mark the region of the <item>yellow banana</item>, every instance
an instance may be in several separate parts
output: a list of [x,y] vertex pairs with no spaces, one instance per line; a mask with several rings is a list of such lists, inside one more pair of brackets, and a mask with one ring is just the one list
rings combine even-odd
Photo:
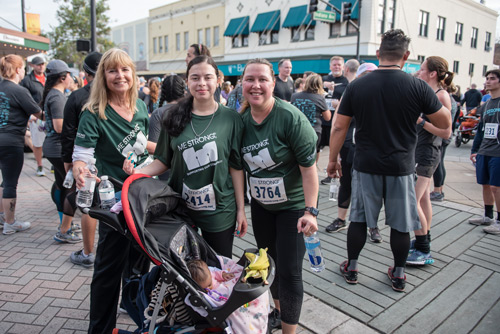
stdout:
[[260,275],[262,278],[264,284],[267,285],[270,283],[267,280],[268,273],[268,269],[264,269],[259,271]]
[[260,270],[267,269],[269,266],[269,260],[267,254],[267,248],[262,250],[262,247],[259,251],[259,255],[257,259],[247,267],[250,269]]
[[245,256],[249,261],[251,264],[254,260],[255,262],[255,259],[257,255],[254,253],[247,252],[246,251]]

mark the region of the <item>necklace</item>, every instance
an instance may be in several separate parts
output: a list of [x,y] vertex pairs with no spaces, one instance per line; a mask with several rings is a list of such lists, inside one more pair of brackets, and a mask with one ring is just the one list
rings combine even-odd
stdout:
[[387,68],[396,67],[400,69],[401,69],[401,66],[396,64],[393,64],[389,65],[380,65],[377,67],[382,68]]
[[192,120],[192,118],[190,122],[191,126],[191,127],[195,135],[195,138],[199,138],[205,131],[207,131],[211,124],[214,118],[214,116],[218,107],[218,105],[216,102],[214,113],[213,111],[212,116],[208,124],[204,130],[200,133],[199,134],[195,131]]

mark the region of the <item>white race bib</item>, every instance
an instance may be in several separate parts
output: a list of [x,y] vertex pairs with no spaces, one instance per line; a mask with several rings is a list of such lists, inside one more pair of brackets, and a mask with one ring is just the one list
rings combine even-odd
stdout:
[[498,130],[499,124],[495,123],[486,123],[485,125],[484,134],[484,138],[489,139],[496,139],[498,134]]
[[285,202],[287,201],[287,198],[283,178],[258,178],[250,177],[249,182],[250,180],[251,193],[252,197],[258,201],[263,204],[273,204]]
[[183,191],[182,195],[185,200],[187,205],[189,209],[196,211],[216,211],[216,203],[214,190],[212,184],[206,186],[199,189],[191,189],[184,184],[183,185]]

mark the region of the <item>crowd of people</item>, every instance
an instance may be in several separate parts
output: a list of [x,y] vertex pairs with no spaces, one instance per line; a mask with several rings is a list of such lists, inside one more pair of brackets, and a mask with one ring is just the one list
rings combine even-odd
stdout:
[[[432,264],[431,241],[432,201],[444,200],[444,155],[460,110],[469,111],[477,107],[481,120],[470,158],[476,164],[477,182],[483,186],[485,217],[471,219],[470,224],[483,225],[486,233],[500,234],[500,145],[498,132],[500,107],[500,70],[487,71],[485,87],[491,98],[481,102],[473,86],[462,97],[444,58],[429,56],[414,77],[401,70],[409,56],[409,38],[399,29],[384,33],[377,55],[379,66],[337,56],[330,58],[330,73],[324,76],[309,71],[293,81],[291,59],[281,59],[277,75],[267,59],[253,59],[248,62],[235,86],[225,80],[205,45],[192,44],[187,51],[185,78],[175,74],[147,80],[137,76],[134,63],[125,51],[117,49],[90,53],[83,63],[86,84],[68,95],[78,82],[65,62],[55,59],[46,64],[40,56],[32,59],[33,73],[24,77],[25,64],[21,56],[9,55],[0,59],[0,165],[2,173],[0,222],[6,235],[27,230],[32,224],[15,220],[16,190],[24,159],[23,149],[29,121],[31,131],[41,131],[46,137],[34,147],[38,176],[43,174],[42,153],[53,166],[55,181],[52,195],[61,220],[53,238],[60,243],[83,243],[83,248],[70,254],[72,263],[94,268],[91,288],[89,333],[111,333],[115,325],[122,278],[130,274],[139,255],[128,239],[105,224],[98,224],[98,243],[94,253],[94,241],[97,222],[86,214],[82,215],[81,226],[73,222],[76,189],[84,186],[88,160],[95,157],[98,176],[107,175],[121,181],[136,173],[157,176],[185,199],[188,214],[206,242],[220,255],[232,258],[234,237],[245,237],[248,227],[244,203],[250,200],[252,225],[257,248],[268,248],[268,253],[276,262],[276,277],[270,289],[275,306],[268,318],[269,329],[282,328],[284,333],[296,333],[303,300],[302,264],[305,253],[304,237],[317,231],[319,182],[317,161],[324,147],[329,147],[328,176],[320,182],[325,185],[339,177],[338,216],[325,230],[331,234],[347,229],[347,259],[340,264],[340,273],[348,284],[358,284],[358,259],[368,236],[372,242],[383,242],[376,223],[383,204],[385,211],[385,224],[390,227],[390,246],[395,260],[387,273],[393,289],[399,292],[405,291],[405,266]],[[70,189],[63,186],[64,177],[71,171],[76,182]],[[146,274],[150,265],[144,265],[139,271]],[[434,192],[429,191],[434,178]]]

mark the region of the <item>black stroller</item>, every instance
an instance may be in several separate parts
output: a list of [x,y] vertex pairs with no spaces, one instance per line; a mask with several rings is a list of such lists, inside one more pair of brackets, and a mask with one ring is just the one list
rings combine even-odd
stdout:
[[[107,224],[120,233],[136,241],[138,247],[157,265],[156,271],[160,272],[157,287],[160,291],[148,324],[137,323],[139,328],[135,333],[151,333],[201,333],[210,331],[230,333],[230,328],[225,321],[227,317],[241,306],[255,299],[267,291],[275,276],[275,263],[269,256],[269,275],[267,279],[270,285],[265,285],[261,279],[250,280],[243,284],[239,279],[227,301],[220,307],[212,307],[204,297],[201,288],[190,276],[186,262],[192,259],[201,259],[211,266],[222,269],[216,254],[190,225],[191,221],[187,215],[184,203],[180,195],[176,193],[165,183],[140,174],[129,177],[123,185],[121,198],[122,200],[123,212],[119,214],[96,208],[90,208],[89,215]],[[203,318],[183,302],[188,293],[190,303],[195,307],[201,307],[209,314]],[[168,320],[158,324],[156,320],[162,304]],[[249,264],[244,254],[237,263],[244,267]],[[244,251],[258,253],[257,248]],[[171,302],[165,310],[166,299]],[[115,333],[124,333],[120,330]]]

